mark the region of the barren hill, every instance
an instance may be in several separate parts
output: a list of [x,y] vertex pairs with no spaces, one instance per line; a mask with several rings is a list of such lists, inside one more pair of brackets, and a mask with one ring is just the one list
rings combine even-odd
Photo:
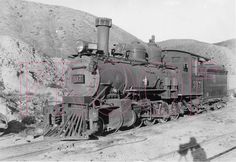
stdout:
[[[85,12],[77,10],[70,9],[65,7],[61,7],[42,4],[30,2],[19,0],[0,0],[0,35],[8,35],[19,39],[33,46],[37,50],[39,50],[49,56],[56,56],[63,57],[75,53],[75,49],[76,47],[75,42],[79,39],[95,42],[96,40],[95,16]],[[111,32],[111,41],[110,46],[114,43],[121,42],[130,42],[138,39],[115,25],[113,25]]]
[[234,51],[235,53],[236,51],[236,39],[231,39],[229,40],[228,40],[216,43],[214,44],[216,45],[229,48],[230,49]]

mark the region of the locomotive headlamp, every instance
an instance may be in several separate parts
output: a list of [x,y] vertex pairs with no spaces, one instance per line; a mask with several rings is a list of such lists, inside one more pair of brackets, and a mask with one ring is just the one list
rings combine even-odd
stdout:
[[86,48],[86,43],[84,41],[80,40],[79,39],[76,43],[77,45],[76,49],[77,47],[77,52],[80,53]]

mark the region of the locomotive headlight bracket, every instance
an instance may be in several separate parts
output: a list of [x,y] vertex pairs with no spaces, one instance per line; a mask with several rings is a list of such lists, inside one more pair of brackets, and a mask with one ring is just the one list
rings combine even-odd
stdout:
[[95,43],[87,42],[82,40],[78,40],[76,43],[77,47],[76,48],[78,53],[81,53],[89,51],[97,50],[97,44]]

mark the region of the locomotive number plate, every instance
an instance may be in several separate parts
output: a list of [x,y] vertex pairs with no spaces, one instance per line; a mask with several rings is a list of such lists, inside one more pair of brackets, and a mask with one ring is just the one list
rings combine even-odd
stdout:
[[72,76],[72,83],[77,84],[84,84],[85,82],[85,75],[83,74],[76,74]]

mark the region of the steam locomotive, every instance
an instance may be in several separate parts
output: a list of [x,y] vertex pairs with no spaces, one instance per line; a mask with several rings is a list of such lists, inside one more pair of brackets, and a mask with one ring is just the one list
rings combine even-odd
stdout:
[[95,23],[97,28],[97,43],[93,43],[82,41],[78,41],[78,54],[73,55],[72,59],[66,74],[65,83],[65,87],[70,93],[63,97],[63,102],[53,106],[48,106],[45,111],[45,120],[47,123],[47,128],[44,135],[47,137],[77,138],[89,138],[90,135],[100,135],[106,132],[116,131],[122,128],[128,128],[136,126],[145,125],[149,126],[158,123],[162,123],[171,120],[176,120],[180,115],[187,114],[191,115],[212,109],[218,109],[224,106],[225,102],[224,97],[227,96],[227,70],[222,66],[209,63],[210,59],[202,56],[184,51],[174,50],[162,50],[155,42],[155,38],[153,35],[148,43],[133,42],[129,44],[121,43],[116,44],[113,49],[109,52],[109,31],[112,25],[112,20],[107,18],[97,18]]

